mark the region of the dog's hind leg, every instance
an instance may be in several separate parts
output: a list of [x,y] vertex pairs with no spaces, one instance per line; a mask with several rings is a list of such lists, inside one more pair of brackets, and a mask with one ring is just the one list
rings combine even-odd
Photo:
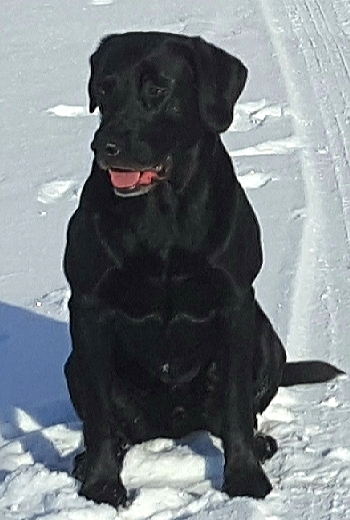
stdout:
[[255,432],[253,442],[253,446],[254,452],[258,460],[262,463],[272,457],[276,452],[278,448],[276,440],[272,437],[257,431],[257,425],[256,414],[264,411],[271,401],[277,392],[280,385],[286,358],[286,353],[281,341],[272,326],[269,320],[257,302],[255,302],[255,341],[254,364],[253,391],[254,422]]
[[262,463],[271,458],[277,452],[278,448],[277,441],[271,436],[263,434],[259,432],[256,432],[253,439],[253,450],[255,455],[258,460]]
[[64,371],[66,378],[71,401],[79,418],[83,421],[86,415],[85,407],[87,403],[87,397],[85,394],[83,378],[83,373],[81,360],[78,359],[77,352],[73,351],[66,362],[64,367]]
[[86,466],[87,468],[86,459],[86,452],[84,451],[75,456],[74,465],[73,472],[72,470],[72,475],[73,477],[83,483],[86,477]]
[[286,360],[286,353],[281,341],[269,320],[257,302],[255,302],[255,335],[254,356],[253,361],[254,365],[253,384],[253,402],[254,416],[258,413],[262,413],[267,407],[277,392],[281,382]]

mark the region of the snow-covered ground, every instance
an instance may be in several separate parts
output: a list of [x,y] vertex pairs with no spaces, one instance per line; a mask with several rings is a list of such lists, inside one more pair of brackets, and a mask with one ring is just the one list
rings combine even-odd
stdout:
[[231,499],[220,493],[223,459],[219,442],[203,432],[177,442],[160,439],[134,448],[127,456],[123,477],[135,501],[119,514],[107,505],[98,506],[77,495],[77,484],[68,474],[81,443],[81,430],[68,399],[62,368],[69,351],[66,304],[67,286],[60,267],[66,226],[91,163],[90,140],[98,119],[85,111],[88,57],[103,34],[116,31],[152,29],[200,35],[240,57],[250,69],[250,81],[238,105],[235,120],[224,139],[241,180],[257,212],[263,228],[265,266],[257,282],[258,297],[287,345],[290,359],[320,358],[331,362],[350,373],[350,3],[345,0],[153,0],[73,0],[5,0],[0,3],[1,41],[0,116],[1,120],[0,209],[1,233],[0,284],[0,520],[109,520],[119,518],[126,520],[215,520],[228,518],[243,520],[350,519],[350,385],[347,376],[328,384],[281,390],[261,421],[263,429],[278,438],[280,450],[265,466],[275,488],[263,502],[247,498]]

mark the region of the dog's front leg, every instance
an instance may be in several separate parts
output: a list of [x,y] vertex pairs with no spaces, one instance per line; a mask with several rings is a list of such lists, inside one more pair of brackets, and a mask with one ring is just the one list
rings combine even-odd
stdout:
[[115,321],[108,311],[102,311],[95,302],[78,302],[71,299],[70,304],[71,322],[71,333],[73,345],[73,351],[66,365],[65,371],[72,401],[83,422],[83,428],[85,448],[85,454],[80,460],[78,470],[82,483],[80,494],[98,503],[105,502],[117,507],[126,503],[126,491],[121,481],[120,474],[126,450],[127,441],[120,425],[116,424],[112,408],[112,387],[118,383],[114,371],[113,355],[116,341]]
[[[98,446],[92,447],[90,443],[86,444],[86,450],[84,460],[84,468],[85,478],[80,490],[79,494],[98,503],[108,503],[117,509],[118,508],[125,505],[127,501],[127,492],[121,480],[120,475],[124,458],[126,451],[120,439],[104,438],[99,441]],[[87,436],[84,431],[85,444]]]
[[253,404],[253,344],[254,322],[254,298],[253,291],[249,291],[237,298],[229,311],[225,312],[223,325],[225,345],[224,388],[224,404],[222,430],[222,434],[225,456],[224,483],[223,490],[231,496],[251,496],[257,498],[263,498],[272,490],[271,485],[254,453],[253,444],[254,427]]

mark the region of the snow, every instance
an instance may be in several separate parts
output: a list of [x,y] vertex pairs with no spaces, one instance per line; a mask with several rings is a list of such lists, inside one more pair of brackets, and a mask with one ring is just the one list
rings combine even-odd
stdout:
[[0,282],[0,520],[96,520],[170,520],[190,518],[194,520],[247,519],[251,520],[350,519],[350,387],[347,375],[327,384],[281,389],[261,420],[261,428],[278,439],[280,450],[264,467],[275,488],[263,502],[247,498],[230,499],[221,492],[223,457],[220,442],[202,431],[180,441],[159,439],[133,448],[127,456],[122,476],[133,499],[127,508],[118,512],[106,505],[97,505],[77,496],[78,485],[69,475],[75,453],[81,448],[82,431],[68,398],[62,367],[70,349],[67,325],[67,286],[61,268],[67,220],[74,210],[91,162],[89,144],[99,119],[86,110],[86,86],[89,56],[102,35],[114,31],[158,29],[192,35],[199,34],[241,58],[249,68],[249,83],[238,104],[234,122],[223,138],[262,225],[265,263],[256,285],[258,296],[286,344],[290,359],[323,358],[350,373],[350,282],[350,6],[343,0],[219,0],[163,1],[63,0],[16,0],[0,3],[2,25],[0,97],[1,130],[0,203],[1,239]]

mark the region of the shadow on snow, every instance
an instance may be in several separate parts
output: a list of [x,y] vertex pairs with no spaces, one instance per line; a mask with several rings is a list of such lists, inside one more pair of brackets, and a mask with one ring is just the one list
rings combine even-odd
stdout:
[[[41,463],[50,470],[70,472],[74,453],[63,458],[45,433],[45,428],[61,423],[69,424],[69,428],[81,430],[81,426],[70,402],[63,370],[63,366],[70,352],[70,338],[67,324],[27,310],[0,302],[0,433],[5,440],[19,440],[24,452],[30,453],[35,463]],[[194,452],[203,456],[206,462],[206,478],[210,479],[215,487],[220,487],[222,479],[223,456],[219,449],[214,446],[211,439],[206,432],[192,434],[187,438],[177,441],[176,446],[188,445]],[[0,483],[9,472],[0,467]]]

